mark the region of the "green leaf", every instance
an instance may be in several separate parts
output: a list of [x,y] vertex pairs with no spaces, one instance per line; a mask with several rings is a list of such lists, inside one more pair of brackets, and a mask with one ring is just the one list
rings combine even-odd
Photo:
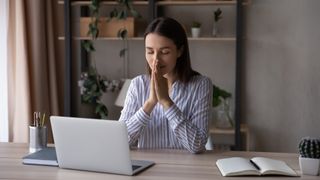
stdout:
[[141,18],[142,17],[140,13],[139,15],[139,12],[133,9],[130,10],[130,11],[133,17],[137,18]]
[[124,57],[127,50],[126,48],[122,49],[121,49],[119,53],[119,55],[121,58]]
[[109,15],[110,19],[108,17],[109,22],[111,18],[114,18],[118,16],[118,11],[115,7],[110,13]]
[[230,98],[231,97],[231,93],[228,92],[222,89],[217,86],[213,85],[213,99],[212,106],[215,107],[219,106],[220,105],[222,101],[221,102],[221,98],[224,99]]
[[81,42],[82,47],[88,52],[96,51],[95,50],[95,49],[92,43],[93,42],[89,40],[85,40]]

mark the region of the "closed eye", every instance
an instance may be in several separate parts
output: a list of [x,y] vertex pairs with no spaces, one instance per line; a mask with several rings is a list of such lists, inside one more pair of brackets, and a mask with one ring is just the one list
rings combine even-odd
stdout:
[[161,50],[161,54],[164,54],[165,55],[170,53],[170,51],[166,50],[162,51]]

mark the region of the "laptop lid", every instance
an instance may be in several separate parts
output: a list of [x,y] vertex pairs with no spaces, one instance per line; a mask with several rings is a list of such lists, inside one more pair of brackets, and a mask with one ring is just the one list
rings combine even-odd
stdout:
[[124,122],[109,120],[102,120],[83,118],[66,117],[56,116],[51,116],[50,118],[56,150],[59,167],[64,168],[83,170],[121,174],[132,175],[155,163],[148,161],[138,161],[139,165],[133,170],[133,165],[130,156],[127,129]]

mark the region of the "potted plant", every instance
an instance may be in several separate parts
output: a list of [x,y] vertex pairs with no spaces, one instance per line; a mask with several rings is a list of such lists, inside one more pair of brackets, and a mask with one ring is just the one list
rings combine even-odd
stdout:
[[222,129],[230,128],[234,127],[234,123],[230,115],[230,109],[229,98],[231,98],[231,93],[227,92],[226,90],[222,89],[215,85],[213,85],[213,101],[212,103],[215,122],[215,126],[218,128],[224,128]]
[[201,29],[201,23],[197,21],[193,21],[191,26],[191,30],[192,36],[193,38],[197,38],[200,37]]
[[312,175],[316,176],[319,174],[320,160],[320,139],[314,138],[306,137],[302,139],[299,144],[299,152],[300,154],[299,159],[299,163],[302,174],[308,175]]
[[[80,18],[80,36],[85,37],[89,36],[88,31],[91,27],[90,26],[93,17],[96,22],[94,27],[99,30],[98,37],[117,37],[120,31],[125,30],[128,37],[133,37],[135,33],[135,18],[142,17],[132,6],[132,0],[116,0],[118,6],[113,9],[110,13],[108,17],[100,17],[93,14],[89,17],[84,17]],[[101,7],[97,5],[101,2],[98,0],[92,0],[91,2],[90,9],[98,9]]]
[[218,22],[221,18],[222,20],[222,12],[220,8],[219,8],[215,10],[213,14],[214,14],[214,18],[213,25],[212,34],[215,38],[217,35],[219,30],[218,29]]
[[106,88],[107,88],[104,82],[104,79],[97,73],[96,68],[90,67],[88,72],[85,72],[81,74],[81,78],[79,82],[78,82],[81,89],[81,102],[93,105],[95,109],[94,108],[94,113],[98,115],[101,119],[106,119],[108,115],[108,110],[101,100],[101,98],[104,92],[106,92]]

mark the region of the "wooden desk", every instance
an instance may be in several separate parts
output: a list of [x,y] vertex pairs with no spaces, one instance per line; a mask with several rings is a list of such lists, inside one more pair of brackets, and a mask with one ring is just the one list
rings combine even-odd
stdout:
[[261,179],[265,180],[278,179],[284,180],[291,179],[319,179],[319,176],[301,176],[300,178],[284,177],[275,176],[277,177],[236,177],[230,178],[222,177],[215,164],[216,159],[234,156],[240,156],[249,158],[255,156],[263,156],[283,160],[287,163],[300,174],[297,154],[283,153],[244,152],[215,152],[209,151],[205,153],[197,155],[190,154],[189,152],[178,150],[132,150],[131,153],[133,159],[140,159],[151,160],[157,162],[154,166],[136,176],[128,176],[82,171],[61,169],[57,167],[23,165],[21,157],[28,153],[28,148],[26,144],[4,143],[0,143],[0,179],[28,179],[32,180],[63,179],[81,179],[85,180],[90,179],[110,179],[114,180],[131,179],[142,179],[146,180],[153,179],[190,180],[195,179],[200,180],[211,179],[209,180],[217,179],[226,180],[230,179],[234,180],[241,179]]

